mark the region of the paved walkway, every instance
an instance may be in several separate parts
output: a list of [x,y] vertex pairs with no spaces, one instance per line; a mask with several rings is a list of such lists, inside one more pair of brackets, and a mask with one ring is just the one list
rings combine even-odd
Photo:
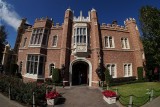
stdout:
[[151,102],[148,103],[142,106],[143,107],[160,107],[160,96],[158,97]]
[[25,107],[16,102],[12,100],[9,100],[8,97],[5,96],[0,93],[0,107]]
[[86,86],[76,86],[78,87],[64,88],[57,88],[57,91],[60,92],[65,99],[61,99],[64,101],[64,104],[59,104],[54,107],[119,107],[115,104],[110,105],[105,102],[102,97],[101,91],[97,89],[93,88],[90,88]]

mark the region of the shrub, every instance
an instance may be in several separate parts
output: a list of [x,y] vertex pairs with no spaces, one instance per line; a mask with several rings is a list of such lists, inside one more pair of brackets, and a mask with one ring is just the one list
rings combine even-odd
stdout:
[[143,67],[139,67],[137,68],[138,80],[143,80]]
[[22,103],[32,105],[33,95],[33,91],[35,94],[35,99],[36,105],[42,105],[42,101],[44,103],[46,101],[45,97],[46,89],[46,85],[42,83],[33,82],[27,83],[23,83],[21,79],[13,77],[2,75],[4,76],[0,75],[0,89],[2,93],[7,94],[8,97],[9,87],[10,84],[11,88],[11,99],[15,100]]
[[136,80],[136,76],[133,76],[129,77],[125,77],[113,78],[111,79],[111,83],[112,87],[114,85],[121,85],[130,83],[134,83]]
[[52,77],[53,83],[59,83],[60,81],[60,70],[58,68],[54,68],[56,69],[53,69],[52,73]]
[[105,74],[105,78],[106,84],[110,85],[110,82],[112,78],[112,76],[111,76],[109,71],[107,67],[104,73]]

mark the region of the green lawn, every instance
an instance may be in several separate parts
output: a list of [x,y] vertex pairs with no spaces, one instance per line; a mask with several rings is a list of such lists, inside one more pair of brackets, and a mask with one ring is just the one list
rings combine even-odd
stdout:
[[147,89],[154,89],[153,94],[154,99],[155,97],[160,96],[160,82],[143,82],[145,83],[140,83],[128,84],[119,86],[115,86],[110,88],[111,90],[116,88],[118,89],[118,93],[120,96],[119,101],[124,105],[125,105],[129,104],[129,99],[130,95],[133,95],[133,104],[137,106],[140,106],[146,103],[149,99],[149,95],[145,93],[149,92],[148,91]]

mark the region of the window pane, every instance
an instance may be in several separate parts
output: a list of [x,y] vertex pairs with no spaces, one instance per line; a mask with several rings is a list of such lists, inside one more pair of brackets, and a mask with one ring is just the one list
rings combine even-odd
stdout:
[[124,48],[124,41],[122,37],[121,40],[122,48]]
[[34,66],[34,62],[31,62],[30,70],[30,74],[33,74]]
[[86,35],[86,28],[83,28],[83,34]]
[[80,43],[82,43],[82,35],[80,35]]
[[84,36],[84,43],[86,43],[86,36]]
[[108,47],[108,37],[105,37],[105,47]]
[[40,61],[39,66],[39,70],[38,75],[42,75],[43,73],[43,71],[44,63],[41,63]]
[[57,36],[53,36],[53,46],[56,46],[57,44]]
[[126,37],[125,40],[125,48],[128,48],[128,41]]
[[112,65],[111,68],[111,75],[114,76],[115,76],[115,65]]
[[127,76],[127,65],[124,65],[124,75]]
[[131,73],[131,66],[132,65],[128,64],[128,74],[130,77]]
[[34,74],[38,74],[37,73],[38,62],[35,62],[34,65]]
[[112,37],[109,37],[109,41],[110,47],[113,47],[112,41]]
[[30,61],[27,61],[27,73],[29,73],[30,69]]
[[42,38],[42,34],[39,34],[38,43],[39,45],[40,43]]
[[77,28],[77,34],[79,34],[79,28]]

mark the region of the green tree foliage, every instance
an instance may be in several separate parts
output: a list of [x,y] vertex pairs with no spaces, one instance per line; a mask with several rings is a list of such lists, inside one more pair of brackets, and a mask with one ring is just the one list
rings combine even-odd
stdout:
[[143,67],[139,67],[137,68],[138,80],[143,80]]
[[[144,48],[146,60],[146,67],[147,71],[150,71],[152,70],[153,73],[154,68],[158,66],[159,68],[160,64],[160,9],[159,9],[155,7],[147,6],[145,6],[141,8],[140,11],[139,20],[140,18],[140,24],[142,31],[142,40]],[[148,72],[148,73],[146,72],[148,74],[150,73]]]
[[56,69],[53,69],[52,73],[52,77],[53,83],[59,83],[60,81],[60,70],[58,68],[54,68]]
[[7,30],[6,32],[5,26],[1,25],[0,26],[0,44],[5,43],[7,38]]
[[104,73],[105,74],[105,78],[106,84],[110,85],[110,82],[112,78],[112,76],[111,76],[109,71],[107,67]]

